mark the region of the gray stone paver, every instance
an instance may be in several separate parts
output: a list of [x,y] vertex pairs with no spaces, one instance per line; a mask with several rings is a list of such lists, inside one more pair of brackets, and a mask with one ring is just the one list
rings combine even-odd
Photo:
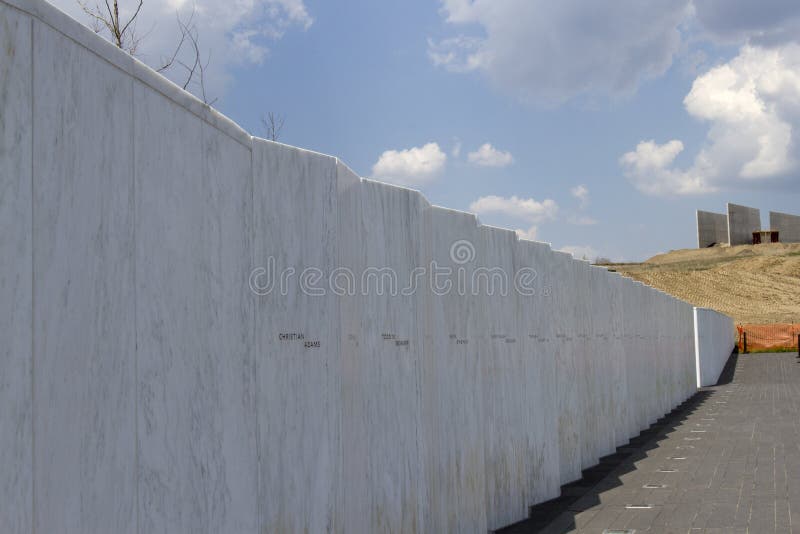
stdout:
[[[556,533],[570,532],[601,533],[605,531],[667,532],[744,533],[800,532],[800,363],[794,353],[741,355],[736,359],[732,380],[703,390],[703,396],[679,423],[667,426],[639,453],[634,454],[556,518],[544,531]],[[629,509],[631,505],[651,505],[650,509]],[[646,488],[645,485],[664,485],[664,488]]]

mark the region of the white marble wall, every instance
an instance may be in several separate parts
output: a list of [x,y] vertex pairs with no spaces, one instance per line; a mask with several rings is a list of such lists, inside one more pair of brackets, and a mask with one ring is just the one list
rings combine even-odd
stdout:
[[[364,441],[366,455],[358,459],[362,467],[346,474],[367,481],[347,493],[346,518],[356,521],[351,529],[347,524],[344,531],[411,532],[419,530],[422,520],[423,506],[427,501],[424,473],[424,453],[420,433],[422,413],[419,382],[424,344],[422,335],[426,313],[424,291],[406,291],[414,268],[423,264],[422,228],[424,211],[429,205],[418,192],[370,181],[361,183],[360,230],[356,235],[359,242],[357,273],[360,287],[356,316],[361,317],[361,331],[356,333],[359,348],[350,356],[357,359],[356,372],[345,378],[352,381],[347,386],[356,392],[356,406],[347,410],[347,418],[355,415],[354,430],[343,435],[343,448],[346,465],[353,466],[346,458],[351,453],[350,440]],[[368,274],[370,270],[390,268],[397,280],[395,290],[382,273],[379,279]]]
[[559,468],[561,483],[564,484],[581,478],[582,463],[581,456],[582,408],[580,404],[582,387],[583,355],[577,351],[578,300],[580,295],[577,283],[577,272],[581,265],[568,254],[554,251],[554,276],[550,283],[555,312],[552,316],[557,348],[556,365],[556,384],[558,403],[558,432]]
[[[522,374],[517,348],[516,292],[502,287],[495,281],[491,295],[488,290],[491,273],[474,278],[477,285],[471,289],[480,293],[476,297],[480,319],[476,330],[482,373],[483,415],[484,423],[484,460],[488,523],[491,529],[512,523],[514,518],[524,517],[527,508],[523,498],[525,491],[525,459],[520,443],[520,414],[523,389],[516,379]],[[475,269],[499,268],[508,273],[513,272],[513,252],[517,238],[512,231],[480,225],[475,246],[476,254]]]
[[260,529],[267,532],[326,532],[334,527],[338,486],[340,423],[340,378],[339,309],[334,294],[315,295],[325,282],[316,280],[316,271],[303,272],[309,268],[328,273],[337,265],[338,208],[336,159],[260,140],[253,140],[253,164],[255,224],[253,235],[256,267],[268,268],[274,262],[274,274],[269,275],[276,287],[267,296],[243,299],[255,303],[257,413],[260,461],[250,466],[259,473],[258,506],[260,510]]
[[[555,308],[549,285],[555,275],[550,246],[543,243],[520,240],[514,250],[514,266],[517,273],[522,269],[532,269],[531,274],[535,277],[532,284],[521,286],[526,291],[529,287],[533,292],[522,291],[517,294],[517,306],[518,328],[517,339],[519,354],[524,371],[520,375],[522,382],[519,386],[524,395],[524,415],[530,419],[525,424],[527,432],[524,436],[526,472],[525,489],[527,503],[544,501],[559,496],[560,486],[556,368],[556,348],[554,336],[555,329],[551,314]],[[522,285],[525,280],[520,276],[516,281]]]
[[88,50],[36,19],[33,26],[34,103],[33,116],[33,300],[35,304],[33,372],[35,525],[36,532],[133,532],[136,513],[135,456],[136,430],[136,354],[134,262],[134,177],[132,79]]
[[694,312],[695,348],[697,387],[711,386],[717,383],[718,379],[728,360],[735,345],[735,332],[732,319],[711,309],[695,307]]
[[[4,532],[219,532],[474,532],[499,527],[527,516],[527,506],[558,496],[559,489],[696,390],[692,307],[662,293],[503,230],[480,225],[473,215],[432,206],[418,192],[361,179],[335,158],[257,139],[40,0],[0,0],[0,223],[0,334],[4,340],[0,355],[0,499],[0,529]],[[476,268],[505,270],[507,285],[488,295],[485,277],[473,295]],[[465,263],[454,263],[450,247],[459,240],[470,244],[474,253]],[[519,292],[514,274],[530,267],[532,295]],[[430,279],[432,262],[451,271],[434,291]],[[254,268],[265,269],[255,282],[265,294],[255,295],[248,285]]]
[[137,81],[133,87],[135,166],[136,311],[138,407],[138,521],[140,531],[185,531],[200,532],[245,531],[257,528],[257,440],[255,356],[253,302],[242,282],[251,269],[251,235],[253,224],[251,157],[250,146],[243,146]]
[[[460,290],[456,281],[456,287],[443,285],[435,292],[427,292],[427,317],[424,323],[424,356],[421,362],[421,383],[425,476],[428,503],[422,532],[479,532],[487,529],[484,454],[483,378],[477,333],[480,324],[478,302],[469,292]],[[463,269],[465,281],[472,278],[475,263],[469,262],[454,267],[450,254],[452,244],[461,240],[477,243],[478,224],[474,215],[433,206],[426,213],[423,231],[427,234],[425,258],[439,266]]]
[[0,2],[0,341],[0,455],[0,532],[30,532],[32,524],[33,483],[32,478],[32,320],[32,96],[32,18]]

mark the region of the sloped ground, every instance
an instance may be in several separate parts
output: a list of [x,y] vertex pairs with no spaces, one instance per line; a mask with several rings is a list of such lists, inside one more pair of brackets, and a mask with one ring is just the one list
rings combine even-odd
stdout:
[[695,305],[711,308],[731,316],[736,323],[791,323],[800,322],[800,244],[764,244],[675,251],[653,257],[643,263],[633,264],[610,264],[608,268],[674,295]]

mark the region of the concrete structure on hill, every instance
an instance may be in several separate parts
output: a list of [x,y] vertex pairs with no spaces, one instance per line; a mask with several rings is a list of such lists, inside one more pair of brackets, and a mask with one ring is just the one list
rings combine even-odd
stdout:
[[753,240],[753,232],[761,230],[759,209],[728,203],[727,208],[728,238],[728,242],[731,246],[748,244],[752,244]]
[[779,241],[785,243],[800,243],[800,216],[770,211],[770,229],[779,232]]
[[[750,244],[754,244],[754,233],[761,231],[760,209],[734,204],[728,202],[726,214],[697,210],[697,234],[698,248],[704,248],[715,245],[727,244],[732,246]],[[770,227],[767,231],[778,231],[780,243],[800,243],[800,216],[776,212],[770,212]],[[762,239],[763,243],[771,240]]]
[[726,214],[697,210],[697,222],[698,248],[705,248],[717,244],[728,244],[728,220]]

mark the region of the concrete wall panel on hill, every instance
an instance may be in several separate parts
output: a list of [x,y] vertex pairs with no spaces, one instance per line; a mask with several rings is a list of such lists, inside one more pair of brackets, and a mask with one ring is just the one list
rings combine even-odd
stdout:
[[0,532],[30,532],[32,528],[32,390],[32,260],[32,108],[33,86],[32,57],[32,18],[0,3],[0,229],[0,337],[3,341],[0,345],[0,503]]
[[754,208],[728,203],[727,208],[728,232],[728,243],[732,246],[746,244],[753,244],[752,232],[760,230],[760,211]]
[[800,243],[800,216],[771,211],[769,215],[770,219],[770,229],[779,231],[779,240],[783,243]]
[[728,243],[728,218],[726,214],[721,214],[699,210],[696,213],[697,220],[698,248],[705,248],[715,244],[723,244]]

